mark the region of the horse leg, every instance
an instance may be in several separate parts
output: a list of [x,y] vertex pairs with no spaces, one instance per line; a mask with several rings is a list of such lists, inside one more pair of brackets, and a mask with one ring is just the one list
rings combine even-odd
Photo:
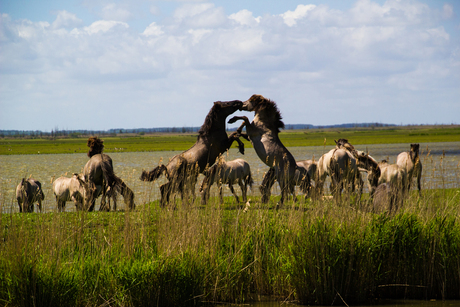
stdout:
[[161,198],[160,202],[160,206],[164,208],[169,202],[171,191],[171,181],[168,182],[160,186]]
[[40,212],[42,212],[42,206],[41,199],[39,199],[38,202],[38,207]]
[[268,202],[270,198],[270,192],[272,187],[275,182],[275,170],[271,167],[268,172],[265,174],[260,187],[259,188],[260,191],[262,195],[262,200],[261,198],[262,203],[268,203]]
[[[235,191],[231,182],[229,182],[229,187],[236,200],[236,201],[239,205],[240,201],[239,203],[239,198]],[[242,184],[240,181],[239,184],[241,188],[242,190],[243,188],[242,189]]]
[[223,204],[224,202],[223,195],[223,191],[222,184],[220,183],[218,183],[218,187],[219,193],[220,203]]
[[243,185],[243,180],[241,179],[239,179],[238,184],[239,184],[242,191],[242,197],[244,202],[247,202],[247,190],[248,182],[247,177],[244,182],[244,184]]

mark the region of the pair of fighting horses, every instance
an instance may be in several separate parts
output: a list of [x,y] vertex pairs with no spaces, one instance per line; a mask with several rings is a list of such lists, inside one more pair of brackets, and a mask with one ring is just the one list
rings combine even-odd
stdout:
[[[244,145],[239,138],[243,137],[251,142],[259,158],[270,168],[265,175],[260,189],[262,194],[262,202],[269,201],[271,187],[277,179],[281,189],[281,196],[280,203],[282,204],[289,193],[293,193],[296,184],[295,175],[298,168],[295,159],[279,139],[280,128],[284,128],[284,124],[276,103],[260,95],[254,95],[248,100],[243,102],[238,100],[224,102],[216,101],[207,116],[203,125],[200,130],[196,143],[188,150],[171,158],[167,165],[160,165],[150,171],[143,171],[141,177],[142,181],[154,181],[165,172],[168,182],[160,186],[161,196],[160,206],[165,206],[169,201],[172,193],[179,191],[183,200],[190,190],[193,194],[199,172],[203,173],[208,167],[215,163],[216,159],[231,147],[234,141],[238,142],[240,152],[244,155]],[[226,118],[237,110],[255,112],[255,117],[251,123],[246,116],[236,116],[230,119],[228,123],[233,123],[239,120],[243,120],[241,126],[228,137],[225,128]],[[302,180],[308,183],[303,186],[309,186],[309,178],[307,174]],[[247,133],[242,133],[245,126]]]

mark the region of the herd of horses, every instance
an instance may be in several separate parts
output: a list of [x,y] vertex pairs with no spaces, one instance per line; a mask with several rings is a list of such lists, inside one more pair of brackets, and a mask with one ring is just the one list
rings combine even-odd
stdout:
[[[318,161],[309,160],[297,161],[279,139],[279,131],[285,127],[276,103],[260,95],[253,95],[245,102],[237,100],[224,102],[218,101],[214,103],[199,131],[196,143],[189,149],[171,158],[166,165],[162,164],[149,171],[143,171],[140,177],[141,181],[154,181],[164,174],[168,181],[160,187],[161,196],[160,205],[164,207],[171,203],[171,196],[179,193],[183,201],[196,198],[195,189],[199,173],[205,176],[200,188],[202,204],[206,204],[209,198],[209,191],[214,182],[219,186],[220,199],[223,203],[222,184],[228,184],[237,202],[241,201],[232,186],[236,183],[241,187],[243,201],[247,202],[247,188],[252,186],[253,181],[249,164],[242,159],[225,162],[223,155],[234,142],[238,143],[240,153],[244,154],[244,145],[240,137],[250,141],[259,159],[269,167],[259,188],[261,194],[261,201],[266,204],[269,200],[272,186],[278,181],[281,193],[279,204],[282,205],[291,194],[296,201],[296,185],[307,198],[318,199],[323,197],[323,189],[327,176],[331,179],[331,190],[333,198],[338,201],[342,198],[342,192],[356,192],[359,203],[364,185],[361,173],[366,172],[374,208],[385,208],[390,212],[398,208],[409,190],[412,179],[417,177],[417,185],[419,192],[422,167],[419,155],[419,144],[411,144],[409,151],[399,154],[395,165],[384,161],[378,162],[366,152],[357,150],[345,139],[337,139],[335,148],[321,156]],[[131,210],[135,209],[134,192],[114,172],[111,158],[103,152],[103,141],[96,137],[89,137],[87,145],[90,149],[88,153],[89,160],[84,167],[82,174],[74,173],[71,178],[61,177],[53,181],[53,191],[56,198],[58,211],[63,211],[67,201],[74,201],[77,210],[93,211],[96,199],[102,195],[100,210],[111,211],[111,199],[115,211],[117,195],[122,195],[126,206]],[[23,178],[17,187],[16,194],[20,212],[32,212],[36,201],[41,211],[41,202],[44,198],[40,182],[31,178],[27,179]],[[252,122],[245,116],[233,116],[227,123],[243,122],[238,129],[228,136],[226,130],[227,117],[237,111],[255,112]]]

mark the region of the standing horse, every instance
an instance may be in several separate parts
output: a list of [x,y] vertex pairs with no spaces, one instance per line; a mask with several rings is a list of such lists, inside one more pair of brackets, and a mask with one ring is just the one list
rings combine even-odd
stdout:
[[[397,209],[402,203],[407,188],[406,184],[407,178],[407,173],[405,169],[396,164],[389,164],[386,160],[382,160],[378,165],[380,171],[380,175],[369,172],[368,179],[369,179],[370,191],[372,198],[378,189],[379,189],[383,195],[388,194],[390,202],[390,210],[394,207]],[[375,177],[379,178],[376,183]],[[383,184],[387,184],[386,186],[382,186]]]
[[357,164],[357,161],[352,154],[348,150],[341,148],[335,148],[320,157],[317,164],[316,177],[315,196],[322,196],[325,180],[328,175],[331,177],[331,191],[335,199],[339,200],[341,196],[341,192],[344,188],[349,191],[354,191],[358,187],[358,201],[360,200],[363,187],[363,182],[361,178]]
[[[296,162],[297,168],[295,174],[294,181],[296,186],[299,186],[300,190],[304,193],[306,200],[310,195],[311,184],[311,180],[315,180],[317,165],[313,160],[302,160]],[[294,199],[296,198],[295,191],[296,190],[292,191]]]
[[[260,188],[263,203],[268,202],[270,195],[270,190],[276,179],[281,187],[281,195],[280,204],[283,204],[285,198],[295,188],[295,173],[297,166],[294,157],[282,143],[278,136],[280,128],[284,128],[281,115],[277,107],[276,103],[259,95],[252,95],[249,100],[243,102],[243,110],[256,112],[254,118],[251,123],[246,116],[236,116],[230,119],[228,123],[233,123],[240,119],[244,121],[237,130],[238,134],[250,140],[260,160],[266,164],[270,169],[264,176],[263,182]],[[244,127],[246,127],[246,134],[241,133]]]
[[70,178],[66,177],[60,177],[56,179],[53,183],[53,192],[55,196],[57,204],[58,209],[59,213],[65,210],[65,206],[67,201],[73,201],[75,204],[77,210],[82,210],[83,208],[85,192],[85,184],[83,175],[75,173]]
[[[87,154],[90,159],[86,164],[83,171],[85,191],[85,210],[93,211],[94,209],[96,199],[102,194],[100,210],[110,211],[110,198],[112,198],[114,202],[114,210],[116,210],[116,198],[118,193],[122,194],[125,203],[130,210],[135,210],[134,198],[134,194],[130,188],[114,173],[112,159],[107,155],[102,153],[104,146],[103,141],[96,137],[90,137],[88,140],[87,145],[90,149]],[[106,197],[109,197],[109,203],[106,208]]]
[[396,164],[401,167],[405,169],[407,173],[407,179],[406,183],[407,191],[409,191],[412,180],[416,175],[417,181],[417,188],[420,195],[421,190],[421,186],[422,164],[419,155],[419,150],[420,144],[410,144],[410,152],[403,152],[398,155],[397,158]]
[[38,206],[41,213],[42,210],[42,206],[41,202],[45,199],[40,182],[31,178],[27,179],[23,178],[17,187],[16,192],[16,196],[20,212],[34,212],[34,202],[38,202]]
[[102,196],[100,210],[110,211],[110,198],[108,206],[106,206],[106,197],[113,198],[115,211],[117,208],[116,198],[118,193],[122,195],[125,203],[130,210],[135,210],[134,198],[134,194],[130,188],[114,173],[112,159],[106,154],[101,153],[93,155],[91,158],[85,165],[83,172],[86,190],[85,201],[85,210],[94,211],[95,202],[102,192]]
[[241,189],[243,201],[247,202],[247,190],[248,186],[252,188],[253,181],[249,164],[244,159],[237,159],[227,162],[222,159],[204,172],[205,177],[201,185],[200,190],[203,194],[202,203],[205,204],[209,196],[209,191],[212,185],[216,182],[218,186],[221,204],[223,201],[223,197],[222,184],[227,184],[235,198],[237,203],[239,203],[239,199],[233,187],[233,183],[238,183]]
[[222,102],[216,101],[206,117],[206,119],[199,132],[196,143],[189,149],[180,154],[173,157],[166,166],[162,164],[149,172],[144,170],[141,175],[140,179],[144,181],[153,181],[157,179],[165,172],[168,182],[160,186],[161,196],[160,204],[163,208],[169,202],[171,194],[179,190],[183,201],[186,191],[191,191],[195,195],[195,187],[197,179],[199,173],[203,173],[206,168],[215,163],[217,158],[223,153],[228,150],[234,141],[237,141],[239,145],[239,151],[244,155],[244,144],[240,141],[236,132],[228,136],[226,132],[226,117],[243,107],[243,102],[236,100],[234,101]]

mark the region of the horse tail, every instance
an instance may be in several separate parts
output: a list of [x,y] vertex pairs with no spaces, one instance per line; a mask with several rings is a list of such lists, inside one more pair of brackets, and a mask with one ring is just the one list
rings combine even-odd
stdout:
[[125,203],[128,206],[129,210],[134,210],[135,208],[134,198],[134,194],[132,190],[124,183],[124,181],[117,177],[117,182],[116,186],[117,186],[116,190],[122,195]]
[[159,166],[148,172],[148,171],[143,170],[141,176],[140,175],[140,180],[145,181],[153,181],[159,178],[163,173],[167,171],[167,170],[166,166],[162,164],[162,165]]
[[104,179],[106,183],[106,185],[110,187],[110,188],[114,188],[117,184],[118,180],[122,180],[116,176],[113,170],[108,161],[109,160],[104,159],[104,155],[100,155],[102,156],[101,170],[102,169]]
[[252,190],[252,185],[254,184],[254,180],[253,180],[251,172],[249,172],[248,177],[247,175],[246,181],[248,184],[251,190]]

